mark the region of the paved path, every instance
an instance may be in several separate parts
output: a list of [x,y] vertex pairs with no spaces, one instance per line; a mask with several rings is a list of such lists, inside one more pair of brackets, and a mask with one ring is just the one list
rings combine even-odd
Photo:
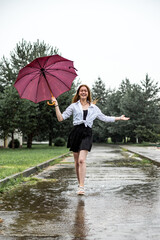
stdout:
[[132,146],[124,145],[124,149],[125,148],[132,152],[139,154],[139,155],[149,159],[156,163],[159,167],[160,165],[160,148],[156,147],[144,147]]
[[0,200],[0,217],[4,220],[0,227],[0,239],[3,240],[95,240],[159,240],[160,226],[160,172],[158,167],[154,165],[141,165],[140,160],[132,158],[132,153],[122,152],[120,147],[104,146],[94,146],[92,151],[87,158],[86,192],[86,196],[76,196],[77,186],[73,157],[66,158],[63,163],[49,167],[38,175],[43,181],[31,186],[24,186],[11,193],[4,196]]

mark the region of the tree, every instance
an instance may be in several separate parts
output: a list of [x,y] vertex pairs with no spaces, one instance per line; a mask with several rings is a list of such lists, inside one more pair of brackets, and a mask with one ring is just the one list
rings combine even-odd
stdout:
[[11,63],[8,59],[3,56],[3,57],[0,62],[0,92],[2,93],[5,89],[5,87],[11,86],[14,81],[16,78],[16,73],[15,69],[12,68]]
[[[15,91],[11,90],[13,87],[14,89],[13,84],[15,81],[19,71],[22,68],[27,64],[36,58],[49,55],[56,54],[58,53],[58,49],[50,46],[38,40],[32,44],[31,42],[26,42],[26,41],[22,39],[22,41],[17,44],[15,49],[11,52],[11,56],[10,60],[9,60],[4,57],[2,59],[0,63],[0,87],[1,93],[4,93],[3,98],[6,99],[7,95],[5,91],[6,88],[10,87],[10,106],[14,106],[15,102]],[[36,134],[38,130],[38,126],[39,108],[38,104],[36,105],[33,103],[27,100],[23,100],[19,101],[21,112],[19,112],[20,119],[19,123],[20,129],[23,133],[27,135],[28,139],[28,147],[31,147],[31,143],[34,135]],[[8,110],[7,108],[6,114],[8,119],[9,117],[13,115]],[[12,130],[8,126],[8,129],[4,131],[8,133]],[[2,107],[3,110],[5,108],[5,101],[2,101],[2,105],[4,104]]]
[[[0,98],[0,127],[1,137],[4,139],[5,147],[7,147],[6,142],[8,135],[11,135],[12,139],[12,146],[14,149],[14,135],[15,129],[18,129],[19,127],[20,113],[19,115],[20,109],[20,100],[18,95],[16,91],[12,86],[7,86],[9,87],[5,87],[4,91],[1,93]],[[14,102],[13,100],[14,98]]]
[[[108,95],[107,106],[107,115],[114,116],[121,116],[122,114],[120,106],[120,102],[122,97],[122,93],[118,90],[117,90],[113,89],[115,90],[110,91]],[[117,121],[119,122],[115,122],[113,126],[113,124],[109,124],[108,127],[109,135],[114,143],[118,142],[122,142],[123,138],[125,141],[125,133],[123,128],[124,124],[125,123],[121,122]]]
[[[106,114],[107,110],[106,108],[108,92],[106,89],[105,84],[99,76],[98,78],[94,83],[92,87],[92,94],[93,100],[97,100],[97,101],[96,105],[101,109],[104,114]],[[96,142],[107,142],[108,134],[107,126],[104,127],[104,123],[98,120],[95,120],[93,127],[93,141]]]
[[160,89],[158,86],[158,82],[154,83],[154,81],[149,78],[147,73],[145,79],[146,80],[141,81],[143,97],[144,101],[143,102],[143,115],[142,126],[145,126],[145,132],[148,132],[147,137],[146,134],[142,135],[141,136],[144,141],[153,141],[153,142],[157,141],[158,137],[158,131],[157,133],[158,125],[160,120],[159,111],[159,102],[160,98],[158,95],[159,91],[160,93]]
[[154,83],[146,74],[146,76],[145,80],[141,82],[141,85],[135,84],[129,86],[131,87],[126,87],[126,91],[122,93],[122,95],[120,107],[125,114],[131,118],[129,122],[127,124],[124,131],[128,134],[131,139],[131,141],[135,142],[136,140],[140,142],[145,141],[151,141],[155,142],[158,137],[156,129],[157,129],[157,125],[159,122],[159,99],[158,94],[159,90],[158,83]]
[[[122,113],[126,115],[126,116],[130,117],[130,119],[125,125],[122,129],[125,134],[125,136],[130,137],[130,139],[132,142],[136,142],[136,137],[135,130],[141,123],[141,121],[143,117],[142,110],[143,112],[143,106],[140,104],[143,100],[142,90],[140,85],[136,84],[129,85],[131,86],[126,87],[125,93],[124,91],[121,96],[120,103],[121,114]],[[124,82],[123,83],[124,85]]]
[[97,106],[101,107],[102,108],[106,107],[106,104],[108,92],[106,89],[105,83],[104,83],[100,77],[98,77],[98,78],[94,83],[92,86],[92,98],[95,100],[97,100]]

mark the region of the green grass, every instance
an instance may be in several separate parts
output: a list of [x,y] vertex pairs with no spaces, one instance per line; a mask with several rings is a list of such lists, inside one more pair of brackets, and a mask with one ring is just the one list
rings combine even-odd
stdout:
[[48,160],[59,156],[70,151],[65,147],[50,147],[47,145],[33,145],[32,149],[27,149],[25,145],[23,148],[17,149],[0,149],[0,179],[4,178],[11,175],[22,171],[30,167],[36,166],[37,165]]
[[58,180],[56,179],[41,179],[33,176],[29,177],[24,177],[20,176],[15,179],[11,179],[6,183],[0,185],[0,196],[1,198],[2,194],[4,194],[8,192],[11,192],[9,193],[16,191],[16,189],[20,188],[25,185],[33,185],[31,186],[35,185],[40,182],[55,182]]
[[125,148],[120,148],[123,150],[121,151],[127,152],[129,151]]

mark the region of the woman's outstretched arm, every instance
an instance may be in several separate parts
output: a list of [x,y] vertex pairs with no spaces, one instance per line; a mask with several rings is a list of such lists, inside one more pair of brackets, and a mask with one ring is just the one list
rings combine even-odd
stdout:
[[58,102],[55,97],[52,97],[52,101],[51,99],[52,103],[54,103],[56,114],[57,118],[59,122],[63,121],[63,118],[61,112],[59,108]]

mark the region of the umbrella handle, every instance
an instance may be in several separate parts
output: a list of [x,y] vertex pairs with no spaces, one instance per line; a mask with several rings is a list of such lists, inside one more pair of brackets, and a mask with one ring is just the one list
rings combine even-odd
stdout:
[[[47,104],[51,106],[55,105],[55,102],[49,103],[51,102],[47,101]],[[54,97],[51,90],[49,85],[48,85],[51,95],[52,98],[54,98]]]
[[55,105],[55,103],[49,103],[49,101],[47,101],[47,104],[51,106]]

